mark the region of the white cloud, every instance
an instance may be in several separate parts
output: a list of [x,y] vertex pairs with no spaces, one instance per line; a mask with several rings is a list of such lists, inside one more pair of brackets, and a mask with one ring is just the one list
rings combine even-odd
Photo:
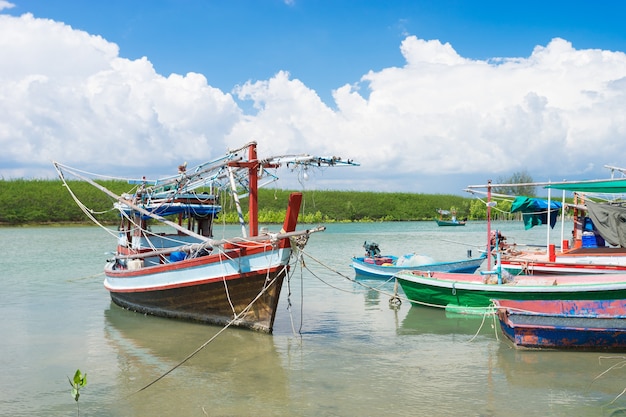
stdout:
[[15,4],[9,2],[5,0],[0,0],[0,11],[7,9],[9,9],[15,7]]
[[335,92],[339,111],[347,116],[352,124],[369,133],[369,140],[356,157],[374,163],[383,159],[368,152],[378,143],[397,158],[393,163],[401,172],[426,173],[445,173],[512,172],[528,168],[529,172],[573,174],[592,159],[600,166],[626,150],[624,118],[621,111],[626,97],[626,57],[625,53],[594,50],[575,50],[571,44],[561,39],[555,39],[545,47],[537,47],[529,58],[502,59],[494,63],[462,59],[448,44],[409,37],[404,40],[401,49],[408,63],[403,68],[389,68],[365,75],[361,81],[369,85],[370,92],[367,100],[352,88],[344,87]]
[[228,147],[237,147],[251,140],[259,141],[261,155],[308,152],[354,158],[363,164],[359,169],[324,174],[316,178],[319,187],[425,192],[456,192],[474,180],[442,190],[445,178],[494,178],[525,169],[538,180],[569,178],[580,173],[603,177],[602,164],[624,165],[619,157],[626,152],[626,116],[622,115],[626,99],[626,53],[575,49],[567,40],[555,38],[547,46],[537,46],[529,57],[494,58],[484,62],[461,57],[450,44],[407,37],[399,47],[407,64],[365,74],[352,85],[339,86],[333,93],[336,108],[328,107],[312,89],[282,70],[270,79],[238,85],[232,92],[238,100],[251,102],[256,113],[246,115],[232,95],[210,86],[203,75],[192,73],[165,77],[156,73],[148,58],[131,60],[120,57],[117,45],[57,22],[26,14],[20,17],[0,15],[0,142],[0,175],[6,178],[51,175],[50,159],[111,174],[119,170],[138,175],[131,164],[154,168],[154,173],[167,174],[181,161],[198,162],[220,155]]
[[0,173],[4,178],[42,176],[50,173],[51,159],[83,167],[101,167],[111,173],[124,166],[155,167],[160,174],[169,173],[168,168],[185,160],[203,160],[203,154],[225,151],[224,136],[240,118],[241,112],[231,95],[209,86],[204,76],[192,72],[184,76],[173,74],[166,78],[156,73],[151,63],[145,58],[132,61],[119,57],[117,45],[60,23],[26,14],[17,18],[0,14],[0,111],[3,116],[0,120],[0,145],[3,151],[0,161]]

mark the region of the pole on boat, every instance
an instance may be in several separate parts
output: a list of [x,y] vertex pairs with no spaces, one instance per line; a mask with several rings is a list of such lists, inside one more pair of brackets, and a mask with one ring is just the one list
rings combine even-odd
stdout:
[[248,161],[232,162],[227,165],[230,167],[248,168],[249,194],[249,236],[258,236],[258,183],[259,171],[264,168],[277,168],[281,165],[277,163],[269,163],[262,166],[257,155],[257,143],[253,141],[248,144]]
[[[487,253],[487,271],[491,270],[491,211],[491,180],[488,180],[487,187],[487,208],[486,206],[487,214],[487,249],[486,247]],[[497,241],[497,236],[496,239]]]
[[258,236],[258,175],[259,165],[257,157],[257,153],[256,142],[252,142],[249,147],[249,160],[251,164],[248,168],[249,186],[249,226],[250,236]]
[[257,158],[256,143],[255,141],[248,143],[248,153],[249,151],[248,161],[232,162],[227,165],[230,167],[248,168],[249,194],[249,236],[258,236],[258,178],[259,162]]
[[237,189],[236,184],[234,177],[233,168],[230,166],[228,166],[228,170],[232,193],[233,198],[237,212],[239,221],[242,231],[242,236],[247,237],[246,227],[245,226],[245,222],[241,208],[239,197],[237,193]]
[[547,223],[547,231],[546,242],[546,246],[549,250],[550,246],[550,240],[551,220],[551,211],[552,213],[551,204],[551,190],[552,189],[548,188],[548,207],[547,212],[548,210]]
[[561,252],[565,251],[565,247],[564,242],[567,242],[565,238],[564,230],[565,216],[565,209],[566,205],[565,196],[565,190],[562,190],[561,215]]

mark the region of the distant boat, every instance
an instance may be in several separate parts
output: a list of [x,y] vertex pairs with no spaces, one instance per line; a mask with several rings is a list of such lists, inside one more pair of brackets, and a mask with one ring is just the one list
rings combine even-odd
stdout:
[[[437,209],[437,214],[439,212],[440,218],[435,220],[439,226],[462,226],[466,225],[466,220],[460,221],[456,218],[456,212],[452,211],[452,212],[447,210]],[[444,216],[450,218],[448,219],[444,219]]]
[[622,299],[614,300],[494,300],[500,324],[503,333],[517,348],[546,349],[615,350],[626,351],[626,300]]
[[447,220],[442,220],[436,219],[438,226],[465,226],[467,222],[465,221],[459,221],[455,219]]
[[[134,188],[127,194],[117,195],[85,176],[79,171],[58,163],[53,163],[65,185],[70,188],[64,177],[71,175],[88,182],[115,200],[114,207],[120,214],[116,251],[104,267],[104,284],[114,303],[124,308],[141,313],[164,317],[197,321],[209,324],[237,326],[270,333],[272,329],[283,281],[289,270],[293,244],[303,246],[311,233],[325,228],[295,231],[302,199],[302,193],[291,193],[281,231],[275,232],[259,230],[257,193],[261,177],[276,179],[266,170],[286,164],[293,168],[307,169],[320,166],[357,165],[351,161],[307,155],[280,156],[258,159],[256,143],[252,142],[240,148],[230,151],[224,156],[188,170],[185,164],[179,166],[177,175],[152,181],[144,179],[128,181]],[[223,210],[215,191],[230,192],[241,223],[241,236],[217,240],[212,239],[214,220]],[[249,223],[247,228],[239,202],[240,196],[249,196]],[[147,220],[154,220],[161,226],[168,226],[172,229],[165,233],[153,231]]]
[[442,262],[438,262],[428,256],[411,253],[399,256],[389,255],[381,255],[378,243],[366,241],[363,246],[366,251],[365,256],[357,257],[353,257],[351,265],[358,275],[381,278],[390,278],[395,274],[401,271],[417,269],[425,269],[431,271],[458,272],[473,273],[479,268],[486,258],[486,253],[483,252],[481,256],[476,258],[469,258],[456,261]]

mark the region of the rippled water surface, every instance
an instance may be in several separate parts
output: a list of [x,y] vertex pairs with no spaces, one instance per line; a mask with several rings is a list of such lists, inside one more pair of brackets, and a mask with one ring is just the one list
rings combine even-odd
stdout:
[[[79,402],[81,416],[569,416],[617,416],[625,406],[626,370],[609,368],[620,363],[625,355],[584,352],[518,351],[504,340],[492,318],[462,316],[403,303],[395,310],[388,303],[394,283],[356,278],[350,266],[350,256],[361,255],[364,240],[374,240],[386,254],[422,253],[442,261],[463,258],[470,249],[475,257],[486,240],[485,223],[478,222],[462,227],[438,227],[434,221],[405,223],[329,224],[325,232],[312,235],[304,252],[304,267],[297,266],[283,288],[273,336],[228,328],[191,359],[144,390],[216,334],[221,328],[150,317],[126,311],[112,304],[102,282],[101,267],[116,241],[96,227],[0,228],[0,241],[3,247],[0,300],[0,416],[72,416],[77,412],[67,379],[79,368],[89,376]],[[495,223],[512,242],[546,244],[546,230],[540,227],[525,232],[521,223]],[[558,227],[551,240],[559,242]]]

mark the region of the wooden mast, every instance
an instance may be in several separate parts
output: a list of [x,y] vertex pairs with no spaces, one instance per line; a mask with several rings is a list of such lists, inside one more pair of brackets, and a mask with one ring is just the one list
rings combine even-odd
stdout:
[[[258,160],[256,142],[251,142],[248,146],[248,161],[236,161],[228,163],[228,166],[244,168],[248,169],[249,195],[249,236],[258,236],[258,182],[259,170],[262,169],[261,165]],[[277,164],[270,164],[265,166],[269,168],[274,168],[280,166]]]

